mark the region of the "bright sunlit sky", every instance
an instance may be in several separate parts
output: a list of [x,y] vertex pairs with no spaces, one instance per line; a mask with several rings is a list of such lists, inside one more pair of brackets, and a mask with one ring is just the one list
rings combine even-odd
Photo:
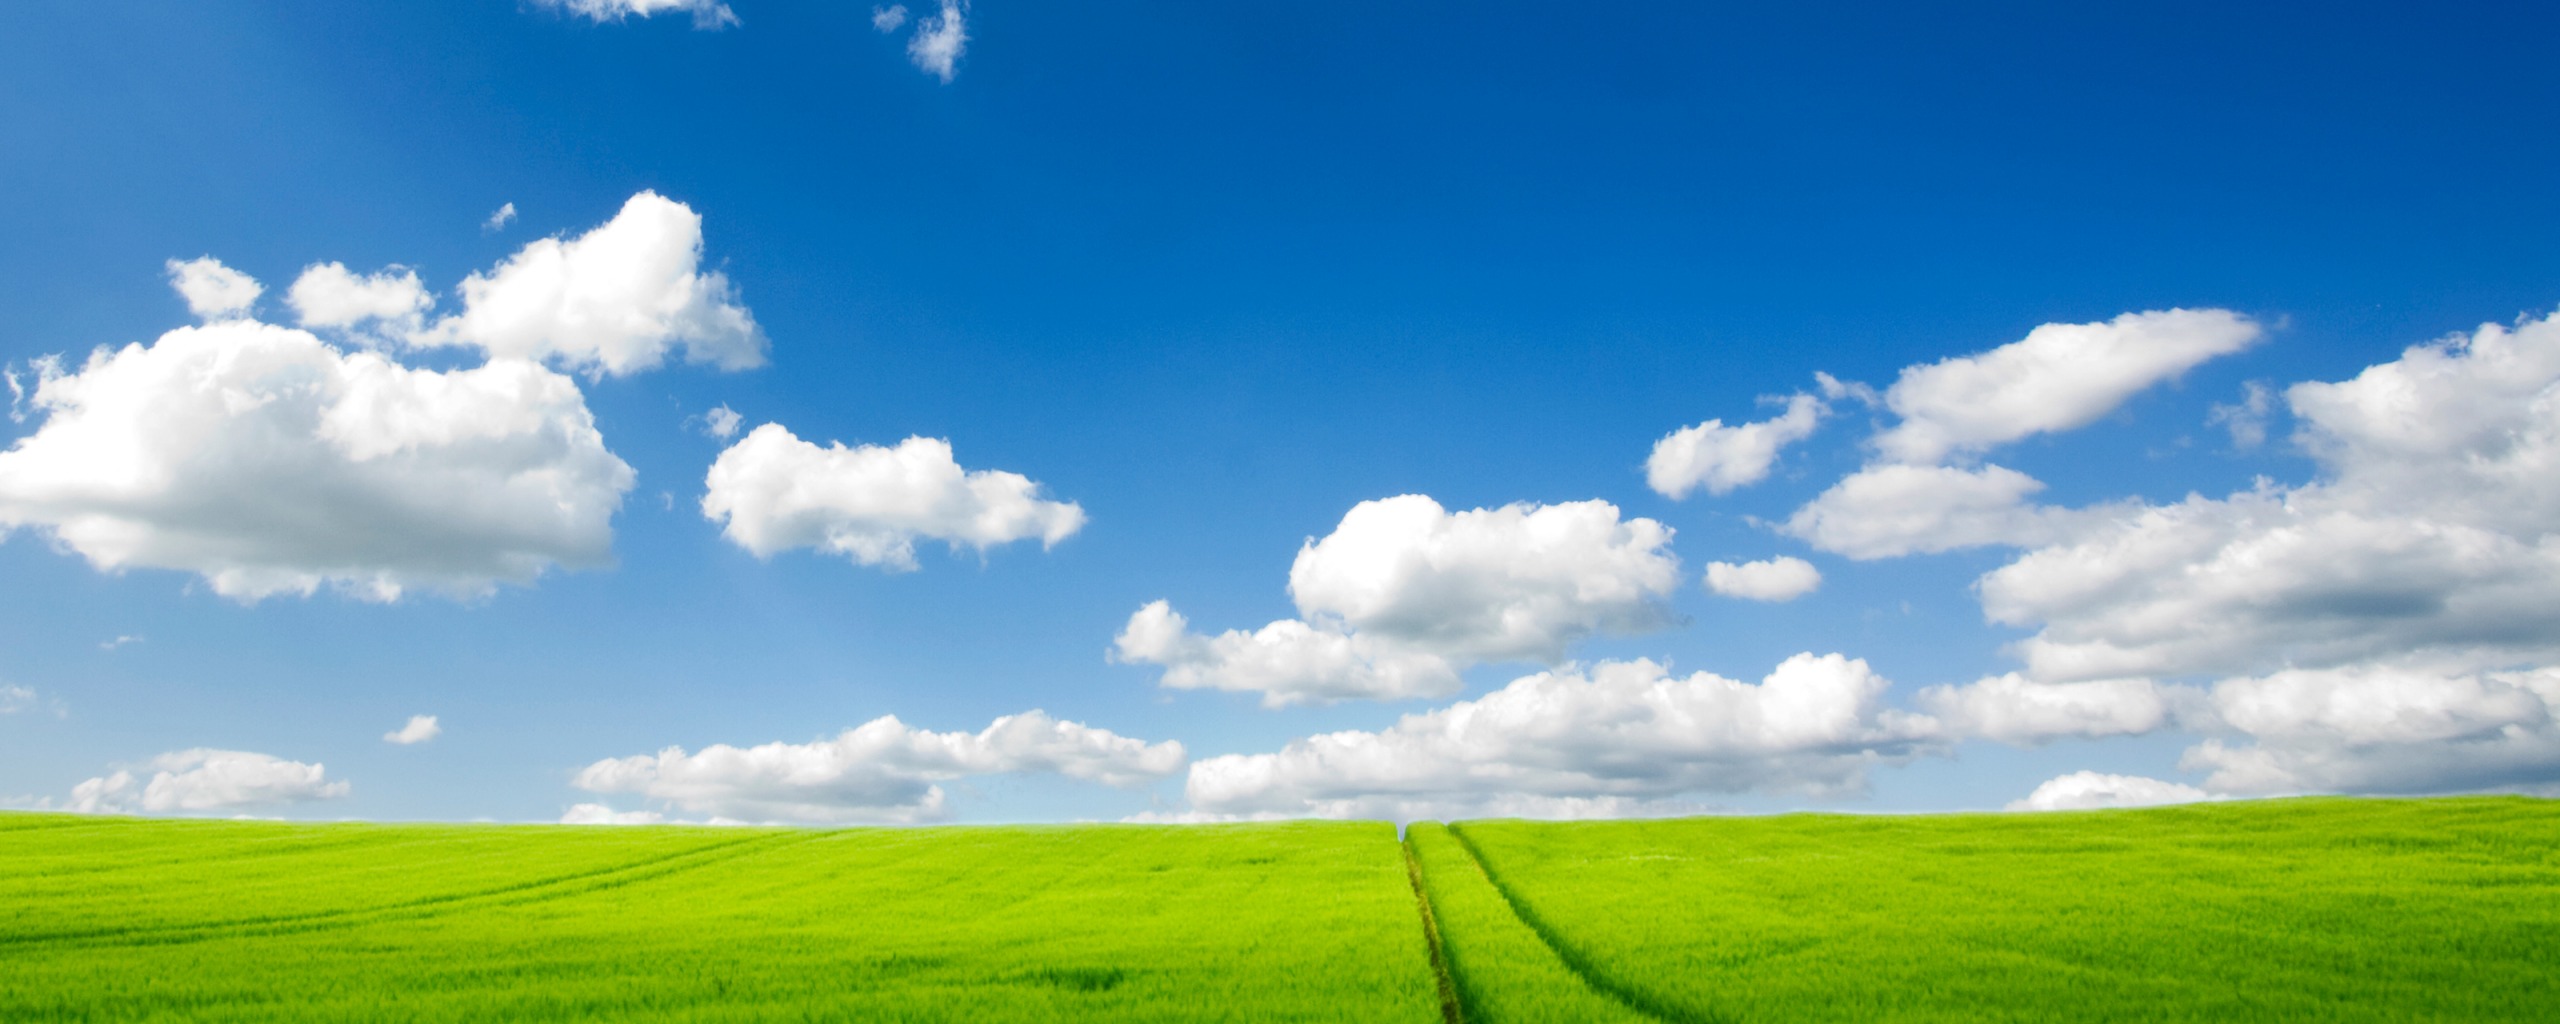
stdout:
[[1801,5],[812,3],[781,0],[469,0],[437,4],[27,2],[0,34],[0,351],[14,396],[0,489],[0,801],[26,808],[335,819],[884,822],[2074,807],[2310,792],[2546,791],[2560,767],[2560,207],[2547,5]]

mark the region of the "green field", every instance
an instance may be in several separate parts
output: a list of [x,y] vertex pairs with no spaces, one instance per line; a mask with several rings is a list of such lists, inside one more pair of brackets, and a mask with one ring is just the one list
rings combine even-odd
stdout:
[[0,815],[0,1020],[1179,1020],[1524,1021],[2560,1020],[2560,804],[2515,797],[2413,801],[2298,800],[2079,814],[1724,818],[1636,822],[1415,824],[1404,844],[1382,823],[817,830],[331,825]]

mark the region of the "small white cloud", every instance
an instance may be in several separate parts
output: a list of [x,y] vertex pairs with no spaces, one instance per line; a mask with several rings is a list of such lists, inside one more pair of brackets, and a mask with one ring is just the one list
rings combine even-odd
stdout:
[[1963,685],[1924,688],[1917,696],[1916,705],[1941,721],[1954,737],[1987,739],[2024,747],[2068,737],[2100,737],[2144,734],[2173,724],[2182,708],[2201,698],[2194,689],[2164,686],[2142,678],[2054,684],[2035,682],[2015,672]]
[[621,376],[655,368],[679,348],[687,360],[736,371],[764,364],[768,341],[722,272],[702,270],[702,218],[685,204],[645,191],[631,197],[612,220],[574,239],[547,238],[531,243],[486,274],[471,274],[460,287],[464,310],[410,336],[414,345],[479,347],[495,358],[547,360],[597,375]]
[[692,17],[697,30],[716,30],[741,24],[739,17],[721,0],[536,0],[540,5],[587,18],[595,23],[618,22],[628,17],[648,17],[662,13],[689,13]]
[[1802,559],[1783,556],[1772,559],[1737,564],[1721,562],[1709,563],[1705,579],[1708,589],[1720,595],[1763,602],[1787,602],[1813,592],[1820,586],[1821,575],[1815,567]]
[[2212,800],[2214,796],[2204,790],[2182,784],[2144,777],[2080,771],[2049,780],[2041,784],[2027,797],[2006,805],[2008,811],[2053,811],[2156,806]]
[[38,695],[36,691],[28,687],[13,685],[0,685],[0,714],[13,714],[29,710],[38,705]]
[[2118,509],[2069,510],[2034,504],[2027,499],[2045,488],[2043,482],[1997,464],[1970,468],[1890,464],[1870,466],[1844,478],[1793,513],[1780,529],[1821,549],[1862,561],[1991,545],[2031,546],[2059,541],[2081,526],[2104,520]]
[[703,417],[704,430],[709,436],[724,440],[734,437],[742,426],[742,416],[724,404],[707,411]]
[[909,14],[907,8],[901,4],[884,6],[873,6],[871,14],[871,23],[876,31],[884,34],[894,32],[908,21]]
[[655,754],[597,761],[580,772],[574,785],[591,793],[634,793],[694,813],[741,821],[852,822],[912,822],[939,819],[949,812],[941,782],[972,776],[1044,773],[1117,786],[1134,786],[1169,776],[1186,762],[1180,742],[1148,743],[1034,711],[998,718],[982,732],[931,732],[885,716],[828,739],[806,744],[770,743],[748,749],[716,744],[693,754],[674,746]]
[[908,572],[917,568],[913,545],[919,540],[937,540],[978,550],[1035,537],[1050,547],[1081,529],[1086,516],[1078,504],[1042,499],[1042,486],[1018,473],[965,469],[956,462],[949,441],[913,436],[894,448],[866,445],[849,448],[837,441],[824,448],[802,440],[780,425],[767,423],[721,453],[708,472],[702,510],[706,518],[723,524],[723,536],[761,558],[803,546],[846,556],[858,564]]
[[434,302],[413,271],[395,266],[370,275],[357,275],[335,261],[307,267],[288,290],[286,301],[293,308],[302,327],[351,329],[375,321],[403,336],[418,330],[422,315]]
[[1883,399],[1902,422],[1874,438],[1877,449],[1892,460],[1921,464],[2038,434],[2069,430],[2094,422],[2142,390],[2178,376],[2201,362],[2243,350],[2263,336],[2256,322],[2228,310],[2171,310],[2123,314],[2106,323],[2042,324],[2020,341],[1978,354],[1905,369]]
[[1407,495],[1359,503],[1327,537],[1306,541],[1291,569],[1289,588],[1301,615],[1248,632],[1233,629],[1213,637],[1190,634],[1186,620],[1161,601],[1138,610],[1114,644],[1117,660],[1165,665],[1167,686],[1260,691],[1267,706],[1362,697],[1386,699],[1454,693],[1459,669],[1471,664],[1510,661],[1561,662],[1568,647],[1593,634],[1636,634],[1670,625],[1677,619],[1661,601],[1679,585],[1678,560],[1667,550],[1673,531],[1650,518],[1621,519],[1617,507],[1599,500],[1544,506],[1528,504],[1450,512],[1428,496]]
[[1193,811],[1212,814],[1415,818],[1521,813],[1545,817],[1614,816],[1672,811],[1685,793],[1705,792],[1835,793],[1862,789],[1868,769],[1912,757],[1936,741],[1937,723],[1880,706],[1889,683],[1860,660],[1806,653],[1788,659],[1757,685],[1702,672],[1678,678],[1653,661],[1616,662],[1528,676],[1482,698],[1403,718],[1385,730],[1333,732],[1294,741],[1276,753],[1219,756],[1194,763],[1185,790]]
[[619,811],[607,805],[598,803],[580,803],[571,807],[559,820],[562,825],[656,825],[668,822],[664,814],[652,811]]
[[126,646],[143,642],[145,638],[138,635],[119,635],[111,639],[100,643],[98,648],[103,651],[114,651]]
[[2208,425],[2223,425],[2228,431],[2235,449],[2244,450],[2254,449],[2266,442],[2268,419],[2273,407],[2273,391],[2258,380],[2245,383],[2243,400],[2237,404],[2216,404],[2211,407],[2207,419]]
[[172,286],[183,298],[193,315],[208,322],[246,315],[264,289],[257,281],[247,274],[231,269],[208,255],[193,260],[183,261],[171,259],[166,265]]
[[511,201],[505,203],[482,223],[484,232],[495,232],[509,226],[517,217],[517,208]]
[[327,780],[324,765],[285,760],[259,753],[196,748],[162,755],[139,770],[152,773],[147,780],[128,769],[79,783],[62,809],[78,813],[109,813],[113,814],[230,811],[343,797],[351,790],[348,782]]
[[918,68],[935,75],[945,83],[952,81],[956,73],[956,64],[964,52],[968,38],[964,23],[964,6],[957,0],[942,0],[939,14],[920,19],[908,47],[909,56]]
[[1821,401],[1808,394],[1792,395],[1783,414],[1768,420],[1729,426],[1716,419],[1678,430],[1656,442],[1646,464],[1648,486],[1673,500],[1684,498],[1701,487],[1714,496],[1764,480],[1782,449],[1813,434],[1824,410]]
[[397,745],[413,745],[427,742],[440,736],[442,732],[437,715],[414,715],[400,728],[382,735],[385,741]]

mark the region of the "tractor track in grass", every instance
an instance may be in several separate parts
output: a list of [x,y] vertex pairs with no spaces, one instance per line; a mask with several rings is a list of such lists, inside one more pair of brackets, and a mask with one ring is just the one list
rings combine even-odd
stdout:
[[820,838],[827,833],[812,831],[761,834],[597,869],[464,892],[425,897],[383,905],[206,922],[0,935],[0,950],[43,950],[72,947],[165,945],[352,927],[405,918],[426,917],[450,910],[532,904],[613,889]]
[[1448,966],[1435,913],[1424,883],[1422,869],[1409,839],[1400,838],[1398,844],[1407,870],[1409,883],[1413,889],[1435,979],[1441,1012],[1444,1024],[1464,1024],[1464,1015],[1453,979]]
[[1642,989],[1622,984],[1601,972],[1591,960],[1567,942],[1517,896],[1514,890],[1491,866],[1470,837],[1455,823],[1447,826],[1447,832],[1513,913],[1562,963],[1592,989],[1605,995],[1638,1014],[1671,1024],[1735,1024],[1729,1018],[1712,1012],[1702,1013],[1686,1007],[1671,1004]]

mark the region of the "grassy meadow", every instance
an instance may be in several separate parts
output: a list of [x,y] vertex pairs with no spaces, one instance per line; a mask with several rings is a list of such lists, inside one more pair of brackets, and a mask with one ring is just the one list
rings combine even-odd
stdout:
[[2296,800],[2070,814],[1723,818],[1591,823],[1415,823],[1402,842],[1385,823],[800,830],[299,824],[0,814],[0,1020],[1332,1021],[1611,1022],[1985,1021],[2413,1021],[2560,1020],[2560,804],[2516,797],[2428,800]]

